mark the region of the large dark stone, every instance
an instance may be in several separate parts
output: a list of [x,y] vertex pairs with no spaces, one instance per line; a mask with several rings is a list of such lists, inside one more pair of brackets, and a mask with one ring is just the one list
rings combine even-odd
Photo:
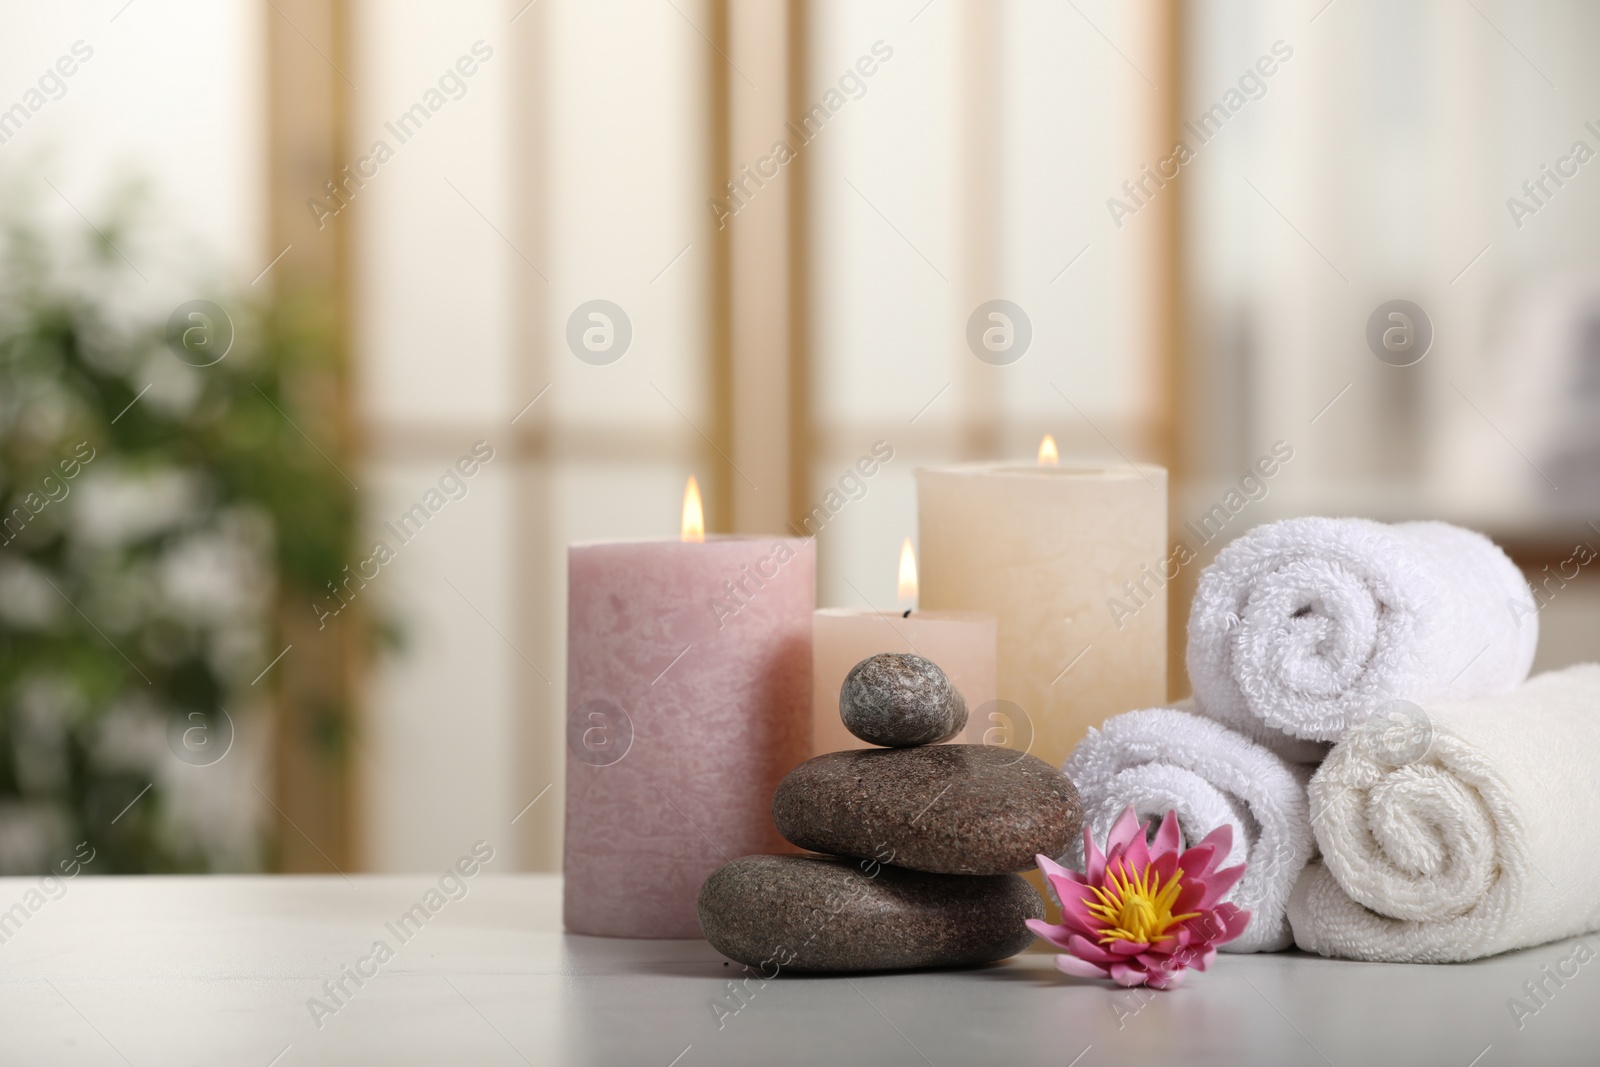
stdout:
[[855,861],[826,857],[755,855],[735,860],[716,871],[702,886],[697,903],[702,930],[713,948],[769,979],[786,972],[839,972],[976,965],[1008,958],[1028,946],[1035,938],[1023,921],[1044,916],[1043,903],[1031,886],[1016,874],[964,877],[908,871],[867,860]]
[[775,825],[785,838],[806,850],[869,858],[911,869],[942,874],[990,875],[1033,868],[1036,854],[1059,855],[1081,828],[1082,810],[1077,791],[1063,774],[1036,757],[1003,748],[979,745],[943,745],[917,748],[852,750],[817,756],[788,773],[775,793],[772,810]]
[[899,747],[918,746],[945,741],[959,733],[967,725],[968,709],[963,697],[937,665],[923,657],[908,653],[883,653],[869,657],[852,668],[840,688],[840,713],[845,726],[857,737],[874,745]]

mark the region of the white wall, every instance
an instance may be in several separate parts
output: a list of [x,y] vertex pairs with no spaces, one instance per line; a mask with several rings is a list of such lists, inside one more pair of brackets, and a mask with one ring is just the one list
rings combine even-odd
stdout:
[[103,225],[117,193],[130,183],[142,183],[149,197],[141,241],[122,250],[148,280],[150,300],[177,302],[195,295],[194,287],[222,272],[243,286],[265,265],[262,154],[261,21],[264,5],[244,1],[166,0],[123,6],[122,0],[38,4],[9,0],[0,6],[0,109],[17,104],[76,42],[92,54],[58,90],[0,148],[0,168],[13,203],[34,201],[49,220],[82,226],[78,212]]
[[[1099,431],[1136,456],[1155,404],[1149,221],[1119,230],[1110,223],[1103,200],[1149,156],[1149,111],[1156,92],[1129,58],[1150,65],[1149,5],[1031,1],[996,4],[830,2],[817,4],[810,74],[818,97],[879,40],[894,52],[808,147],[813,168],[814,418],[828,431],[812,474],[818,497],[878,438],[895,448],[896,457],[819,536],[819,603],[825,606],[893,605],[900,541],[916,532],[914,468],[964,457],[962,426],[993,397],[1002,425],[1002,446],[1013,458],[1032,459],[1043,432],[1052,432],[1066,449],[1065,458],[1117,459]],[[980,299],[1005,298],[1021,306],[1034,327],[1031,347],[1018,362],[1000,368],[978,364],[963,335],[975,295],[965,281],[973,252],[962,227],[968,213],[994,219],[983,239],[996,247],[995,288]],[[967,202],[964,174],[982,148],[967,142],[962,117],[972,107],[993,109],[983,125],[996,124],[992,205]],[[973,102],[971,23],[974,11],[998,23],[997,60],[982,103]]]
[[[566,543],[576,539],[672,534],[697,435],[684,418],[705,426],[704,306],[703,41],[684,16],[703,17],[698,6],[545,1],[531,14],[520,0],[443,4],[369,2],[356,15],[357,138],[375,137],[478,39],[494,49],[461,98],[443,107],[357,197],[360,388],[363,421],[374,431],[364,502],[374,520],[404,511],[474,439],[488,440],[499,454],[466,499],[441,513],[385,573],[381,595],[407,634],[403,651],[380,665],[367,694],[361,777],[365,861],[373,870],[421,870],[447,861],[479,835],[497,843],[514,867],[559,854],[557,840],[531,840],[510,821],[548,784],[540,812],[561,807]],[[599,367],[576,358],[565,342],[566,319],[579,304],[598,297],[621,305],[633,325],[631,347],[619,362]],[[560,457],[548,462],[518,456],[517,433],[547,433]],[[519,324],[531,303],[544,311],[536,347],[519,347]],[[544,94],[548,128],[529,126],[517,92]],[[542,19],[547,35],[540,54],[527,53],[519,18]],[[526,527],[516,511],[529,493],[546,504]],[[540,177],[551,196],[544,206],[525,203]],[[548,392],[512,427],[511,420],[548,385]],[[553,838],[560,824],[546,816],[539,833]],[[532,211],[543,240],[521,224]],[[521,172],[524,165],[548,167],[542,177]]]

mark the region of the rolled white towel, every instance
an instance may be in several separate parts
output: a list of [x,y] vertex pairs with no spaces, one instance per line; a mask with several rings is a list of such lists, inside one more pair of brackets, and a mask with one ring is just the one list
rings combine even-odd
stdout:
[[1600,929],[1600,774],[1600,665],[1589,664],[1539,675],[1512,693],[1465,702],[1429,704],[1423,712],[1372,720],[1337,745],[1309,784],[1312,824],[1323,858],[1306,869],[1292,894],[1289,915],[1297,944],[1306,951],[1366,961],[1449,962],[1468,960]]
[[[1284,913],[1288,895],[1303,867],[1314,854],[1305,791],[1310,768],[1293,765],[1217,722],[1178,709],[1160,708],[1123,713],[1090,730],[1063,766],[1084,801],[1085,823],[1101,841],[1122,811],[1132,804],[1140,820],[1158,819],[1175,809],[1185,841],[1194,844],[1222,824],[1233,826],[1233,850],[1220,866],[1248,862],[1247,872],[1227,899],[1252,912],[1250,924],[1241,937],[1220,947],[1223,952],[1274,951],[1289,947],[1293,939]],[[1082,871],[1081,838],[1060,861]]]
[[1388,525],[1365,519],[1308,517],[1260,525],[1226,546],[1201,575],[1188,626],[1187,664],[1198,710],[1297,761],[1316,762],[1326,751],[1304,742],[1335,742],[1389,699],[1421,702],[1464,699],[1510,691],[1526,679],[1538,640],[1537,614],[1525,579],[1503,551],[1484,535],[1442,522],[1416,522]]

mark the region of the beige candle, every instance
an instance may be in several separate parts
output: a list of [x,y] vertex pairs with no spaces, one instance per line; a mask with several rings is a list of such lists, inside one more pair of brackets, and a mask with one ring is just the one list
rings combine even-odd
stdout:
[[940,666],[969,705],[969,730],[951,740],[982,743],[984,729],[990,725],[985,707],[996,698],[997,670],[996,619],[990,614],[966,611],[916,611],[917,581],[914,557],[908,537],[902,548],[899,587],[900,612],[853,609],[821,609],[813,615],[813,684],[812,755],[870,746],[843,727],[838,698],[846,674],[863,659],[883,652],[911,652]]
[[917,470],[923,605],[932,610],[978,610],[998,619],[999,657],[998,698],[1016,704],[1025,717],[1014,738],[1035,755],[1059,767],[1088,729],[1114,714],[1166,703],[1166,553],[1167,473],[1155,465],[1052,465],[1053,440],[1037,465],[989,464]]

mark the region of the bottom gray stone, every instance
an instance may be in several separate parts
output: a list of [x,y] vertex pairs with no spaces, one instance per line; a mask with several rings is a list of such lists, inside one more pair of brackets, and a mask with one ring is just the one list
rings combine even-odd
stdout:
[[754,855],[738,859],[717,870],[702,886],[698,900],[699,921],[706,938],[720,953],[771,978],[785,972],[845,972],[967,966],[997,961],[1019,953],[1035,939],[1023,920],[1044,917],[1044,905],[1035,890],[1017,874],[973,876],[932,874],[887,866],[871,860],[851,860],[831,857]]

